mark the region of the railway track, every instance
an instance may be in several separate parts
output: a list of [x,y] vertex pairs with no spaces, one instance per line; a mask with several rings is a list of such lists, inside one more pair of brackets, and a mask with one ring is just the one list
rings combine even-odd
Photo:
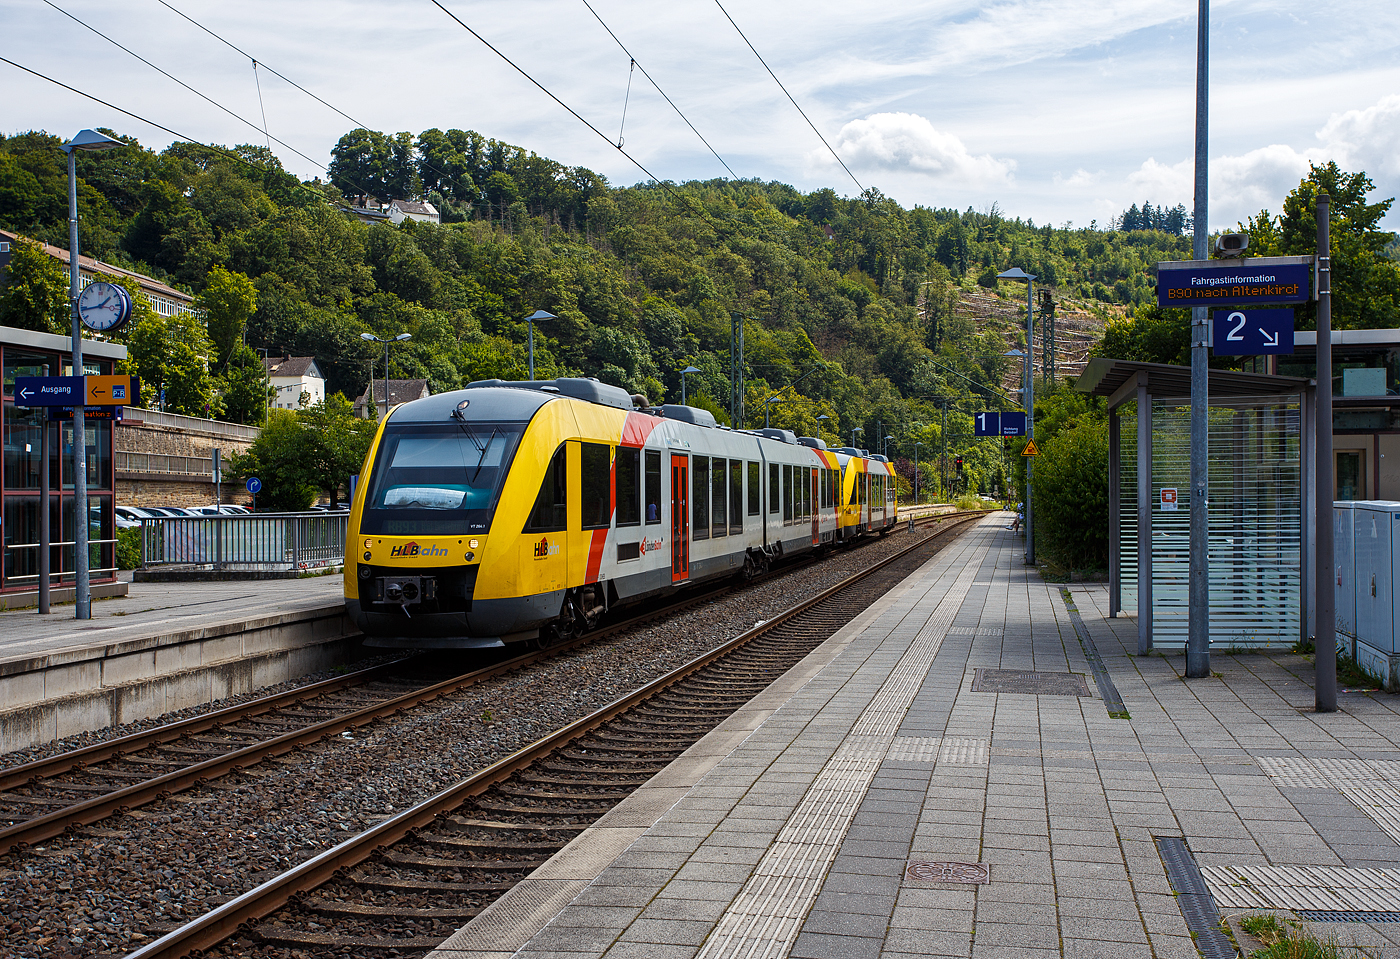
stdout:
[[131,954],[129,959],[173,959],[193,954],[241,956],[412,956],[430,950],[523,878],[897,583],[985,511],[940,517],[933,531],[904,550],[826,590],[626,696],[364,832],[304,862]]
[[[430,684],[412,682],[401,674],[404,660],[392,662],[12,768],[0,770],[0,854],[11,853],[225,776],[263,761],[442,699],[462,690],[715,599],[740,587],[726,585],[697,591],[564,642]],[[805,557],[755,582],[768,581],[816,561]],[[968,513],[923,519],[919,525],[927,528]]]

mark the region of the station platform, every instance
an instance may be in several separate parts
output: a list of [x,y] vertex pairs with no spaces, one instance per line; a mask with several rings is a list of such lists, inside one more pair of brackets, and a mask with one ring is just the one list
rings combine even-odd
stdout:
[[1106,586],[1048,584],[1023,564],[1023,543],[1004,513],[991,516],[951,545],[437,949],[430,959],[747,957],[1159,957],[1235,956],[1228,938],[1186,918],[1262,910],[1313,910],[1314,927],[1394,957],[1400,932],[1400,730],[1394,696],[1344,693],[1338,714],[1314,714],[1310,663],[1296,654],[1213,655],[1211,678],[1184,681],[1182,654],[1136,657],[1134,621],[1106,618]]
[[43,616],[33,608],[0,611],[0,753],[209,702],[294,678],[343,662],[360,637],[344,613],[341,575],[285,580],[182,583],[130,583],[126,596],[93,600],[91,620],[75,621],[73,604],[55,605]]

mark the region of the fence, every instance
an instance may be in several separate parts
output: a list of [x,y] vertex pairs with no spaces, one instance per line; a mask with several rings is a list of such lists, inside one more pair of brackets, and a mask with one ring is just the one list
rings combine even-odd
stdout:
[[211,456],[194,457],[165,454],[116,451],[114,455],[116,472],[167,473],[207,477],[213,477],[213,462]]
[[320,569],[344,564],[348,518],[347,513],[305,513],[237,515],[143,519],[141,529],[141,567],[146,568],[177,565],[209,566],[216,570],[299,570]]

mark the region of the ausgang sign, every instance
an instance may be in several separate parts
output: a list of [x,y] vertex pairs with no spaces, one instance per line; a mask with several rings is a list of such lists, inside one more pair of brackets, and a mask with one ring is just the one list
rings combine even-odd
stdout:
[[1222,260],[1158,262],[1157,290],[1159,307],[1201,307],[1231,305],[1302,303],[1311,300],[1313,256],[1289,256]]

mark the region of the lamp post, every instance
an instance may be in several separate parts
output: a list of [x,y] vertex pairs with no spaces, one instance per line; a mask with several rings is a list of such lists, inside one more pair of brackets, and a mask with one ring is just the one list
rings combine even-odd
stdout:
[[529,378],[532,382],[535,378],[534,367],[534,351],[533,322],[551,319],[557,319],[555,315],[542,310],[538,310],[527,318],[528,329],[529,371]]
[[[1037,275],[1027,273],[1018,267],[1014,267],[998,275],[998,279],[1027,282],[1027,346],[1024,399],[1027,416],[1027,440],[1033,442],[1034,434],[1033,341],[1034,307],[1033,282]],[[1026,524],[1026,542],[1025,561],[1027,565],[1035,565],[1034,533],[1032,508],[1033,472],[1033,457],[1026,457],[1027,480],[1025,510]]]
[[852,430],[852,445],[851,443],[853,449],[859,449],[856,445],[856,433],[863,432],[863,427],[853,427]]
[[686,389],[686,375],[692,373],[698,373],[702,371],[693,365],[689,365],[681,371],[682,385],[682,405],[688,405]]
[[[87,493],[85,408],[79,404],[73,408],[73,450],[75,562],[75,620],[89,620],[91,615],[88,497]],[[85,129],[60,147],[67,155],[69,198],[69,243],[72,376],[85,376],[81,332],[82,325],[77,307],[80,290],[78,225],[76,195],[76,150],[99,152],[122,146],[122,142],[89,129]],[[42,507],[46,512],[50,506],[46,501]]]
[[765,428],[769,428],[770,424],[770,412],[772,403],[779,399],[780,394],[773,394],[766,398],[764,402]]
[[[391,343],[410,339],[412,334],[402,333],[390,339],[382,339],[373,334],[367,333],[361,333],[362,339],[383,344],[384,348],[384,414],[386,418],[389,410],[389,401],[388,348]],[[371,378],[371,395],[372,393],[372,376]]]
[[890,435],[886,435],[883,440],[882,453],[888,460],[888,442],[896,438]]
[[817,438],[820,438],[821,432],[821,423],[830,419],[829,415],[821,414],[817,418],[818,427],[817,434]]

